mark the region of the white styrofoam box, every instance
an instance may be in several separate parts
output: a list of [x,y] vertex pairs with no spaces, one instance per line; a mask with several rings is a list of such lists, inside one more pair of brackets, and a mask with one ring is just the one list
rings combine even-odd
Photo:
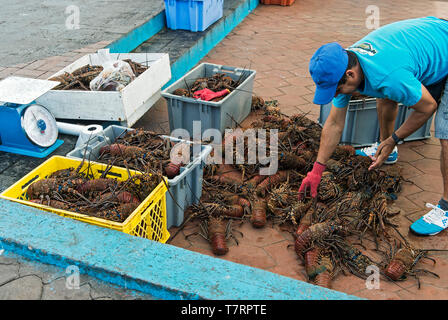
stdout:
[[[75,119],[109,121],[119,121],[123,125],[130,127],[152,107],[157,101],[161,97],[160,90],[171,78],[171,71],[168,53],[111,53],[110,56],[114,59],[119,60],[130,59],[135,62],[141,63],[149,68],[120,91],[93,91],[71,90],[50,90],[35,101],[44,106],[58,119]],[[99,53],[85,55],[50,77],[51,78],[67,72],[71,72],[85,65],[96,65],[100,64],[101,58]]]

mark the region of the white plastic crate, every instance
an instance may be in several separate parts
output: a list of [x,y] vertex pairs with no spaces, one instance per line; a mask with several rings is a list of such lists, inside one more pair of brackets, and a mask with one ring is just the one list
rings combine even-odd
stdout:
[[[44,106],[58,119],[74,119],[108,121],[116,121],[121,123],[122,125],[130,127],[140,119],[161,97],[161,89],[171,78],[171,71],[169,59],[169,55],[165,53],[111,53],[111,57],[118,60],[129,59],[133,61],[150,67],[120,91],[93,91],[71,90],[51,90],[36,100],[40,104]],[[96,65],[100,63],[101,59],[99,53],[87,54],[48,78],[52,78],[65,72],[71,72],[85,65]]]

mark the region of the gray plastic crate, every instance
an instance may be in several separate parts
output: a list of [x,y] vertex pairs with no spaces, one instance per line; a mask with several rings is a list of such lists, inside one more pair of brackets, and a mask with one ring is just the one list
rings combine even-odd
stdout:
[[[181,167],[180,174],[172,179],[168,179],[168,183],[169,191],[166,196],[167,216],[167,228],[174,226],[179,226],[183,223],[185,209],[189,206],[198,202],[202,194],[202,181],[204,164],[205,158],[212,152],[212,147],[208,145],[200,145],[200,153],[186,166]],[[85,144],[69,152],[66,156],[70,158],[82,159],[85,153],[85,158],[97,162],[100,155],[100,148],[108,144],[112,144],[121,136],[126,132],[134,129],[116,125],[112,125],[104,129],[104,134],[94,137],[89,141],[87,146]],[[172,141],[185,142],[185,140],[178,139],[173,137],[165,136],[161,136]],[[193,149],[193,155],[197,151]],[[192,142],[186,141],[186,142],[193,144]]]
[[[350,101],[346,116],[345,125],[341,138],[341,143],[353,145],[355,147],[363,147],[372,145],[374,143],[379,141],[379,135],[380,131],[376,106],[376,98],[369,98],[362,100],[354,100]],[[430,129],[432,120],[432,116],[426,124],[404,140],[405,141],[409,141],[430,138]],[[395,129],[398,129],[401,125],[409,116],[413,110],[399,103],[399,108],[395,124]],[[329,115],[332,105],[332,103],[320,106],[320,114],[318,120],[318,122],[322,127]]]
[[[431,133],[430,131],[434,115],[432,115],[425,124],[421,127],[415,132],[403,140],[406,141],[412,141],[417,140],[426,139],[431,137]],[[414,110],[408,107],[402,106],[404,105],[399,105],[399,109],[397,117],[400,121],[401,122],[395,124],[395,130],[399,128],[401,126]]]
[[[170,130],[172,131],[176,129],[184,129],[188,131],[191,137],[193,137],[193,121],[201,121],[201,134],[206,130],[212,128],[220,130],[222,134],[226,128],[234,128],[248,116],[251,110],[252,96],[253,87],[256,71],[207,63],[202,63],[166,89],[162,91],[162,96],[167,99]],[[217,73],[225,73],[236,81],[241,79],[245,80],[240,85],[222,100],[218,102],[201,101],[197,99],[179,96],[172,94],[176,89],[185,88],[193,84],[196,79],[200,78],[212,76]]]

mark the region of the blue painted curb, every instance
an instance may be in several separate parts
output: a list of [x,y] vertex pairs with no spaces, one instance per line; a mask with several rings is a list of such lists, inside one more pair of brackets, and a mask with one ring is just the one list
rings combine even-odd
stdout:
[[70,265],[77,265],[80,272],[122,287],[147,293],[155,297],[168,300],[180,299],[243,300],[300,300],[305,299],[322,300],[351,300],[360,298],[317,286],[262,270],[197,253],[170,245],[131,236],[121,232],[92,225],[53,214],[6,200],[0,198],[0,248],[23,256],[30,259],[64,268]]
[[145,23],[134,29],[121,38],[108,45],[106,48],[109,48],[111,53],[126,53],[130,52],[159,32],[166,26],[165,10],[164,10],[158,14]]

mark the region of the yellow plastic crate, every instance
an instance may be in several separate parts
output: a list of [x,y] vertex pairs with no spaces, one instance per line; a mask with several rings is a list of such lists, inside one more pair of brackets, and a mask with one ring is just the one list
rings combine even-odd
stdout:
[[[70,168],[77,168],[82,160],[68,158],[60,156],[53,156],[32,171],[2,193],[0,197],[6,199],[54,213],[66,217],[78,220],[99,226],[120,231],[128,234],[153,240],[163,243],[167,241],[170,235],[167,229],[166,196],[167,189],[166,184],[162,181],[131,214],[124,222],[120,223],[94,217],[87,215],[54,208],[44,205],[38,204],[28,201],[26,192],[28,187],[31,183],[47,177],[52,173],[58,170]],[[125,168],[114,167],[107,173],[106,177],[124,181],[129,177],[128,172]],[[99,178],[108,165],[90,161],[91,171],[95,178]],[[85,161],[81,170],[88,166],[88,162]],[[129,170],[131,174],[138,174],[139,171]]]

